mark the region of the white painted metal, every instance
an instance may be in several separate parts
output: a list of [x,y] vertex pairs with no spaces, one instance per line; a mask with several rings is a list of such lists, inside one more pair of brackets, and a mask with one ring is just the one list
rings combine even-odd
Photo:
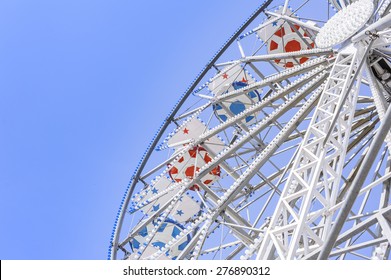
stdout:
[[[270,257],[272,251],[276,250],[277,259],[299,259],[322,245],[330,229],[333,215],[336,209],[336,203],[344,160],[346,153],[360,82],[360,76],[356,82],[354,76],[358,69],[361,60],[362,50],[350,46],[339,53],[330,75],[323,93],[303,141],[286,184],[260,248],[257,258],[261,259]],[[333,118],[337,113],[339,117],[337,123],[331,128]],[[316,224],[316,229],[312,228],[313,221],[322,220]],[[348,92],[351,83],[355,83],[353,88]],[[330,138],[326,138],[329,131],[332,131]],[[342,103],[346,94],[347,96],[346,102]],[[337,110],[342,105],[341,113]],[[299,252],[302,247],[305,252]],[[297,210],[293,207],[298,205]]]
[[[331,250],[327,257],[337,259],[389,259],[391,242],[390,159],[391,133],[384,134],[386,144],[370,168],[374,175],[365,181],[346,218],[343,229],[337,234],[335,244],[331,244],[330,232],[335,229],[336,217],[346,202],[353,179],[363,171],[363,162],[379,126],[387,121],[388,93],[371,69],[373,61],[380,61],[376,54],[391,60],[389,15],[390,1],[374,1],[374,13],[369,20],[356,22],[358,27],[336,41],[342,44],[325,50],[309,44],[300,44],[292,35],[299,25],[302,35],[312,39],[338,10],[347,10],[352,2],[372,4],[367,0],[351,1],[329,1],[337,10],[324,6],[323,18],[315,18],[310,12],[325,4],[321,1],[279,1],[282,6],[272,11],[274,1],[267,0],[215,56],[165,120],[134,175],[122,202],[113,233],[109,253],[111,259],[300,259],[316,259],[327,243]],[[280,37],[277,53],[269,54],[271,38]],[[173,167],[180,169],[181,178],[171,176]],[[224,111],[225,117],[216,118],[216,110]],[[260,39],[256,37],[267,29],[269,35]],[[173,232],[164,228],[166,224],[176,228]],[[261,95],[260,100],[254,95],[255,91]],[[248,116],[255,118],[247,122]]]

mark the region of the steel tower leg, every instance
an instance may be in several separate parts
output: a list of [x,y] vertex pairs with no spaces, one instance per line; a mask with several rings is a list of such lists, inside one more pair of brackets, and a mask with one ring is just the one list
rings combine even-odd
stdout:
[[360,190],[364,183],[370,169],[383,143],[386,136],[390,130],[391,126],[391,111],[390,107],[388,107],[384,120],[381,124],[377,133],[373,141],[370,146],[369,150],[364,159],[364,161],[353,182],[344,204],[328,237],[317,259],[327,259],[332,249],[337,238],[346,219],[358,195]]
[[[274,250],[278,259],[295,259],[302,258],[323,245],[324,241],[327,237],[331,227],[333,213],[338,209],[336,201],[339,190],[339,185],[350,135],[351,125],[353,119],[360,83],[360,67],[362,66],[364,49],[360,46],[350,45],[338,54],[336,60],[325,88],[299,151],[288,179],[258,253],[257,259],[263,259],[273,257]],[[312,227],[315,222],[316,227]]]

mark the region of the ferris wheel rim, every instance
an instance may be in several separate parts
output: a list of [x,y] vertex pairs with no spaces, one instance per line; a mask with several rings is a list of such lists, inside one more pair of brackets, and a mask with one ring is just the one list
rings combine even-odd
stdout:
[[213,65],[249,24],[273,2],[273,0],[265,0],[242,24],[219,49],[212,57],[206,65],[191,83],[179,99],[161,125],[158,129],[158,131],[153,138],[147,148],[142,158],[139,162],[134,172],[128,185],[122,200],[121,205],[118,211],[111,237],[108,252],[108,259],[112,260],[116,258],[118,247],[119,231],[120,231],[127,205],[128,205],[136,183],[136,178],[139,177],[143,169],[151,154],[157,145],[169,123],[182,105],[184,101],[188,98],[199,82],[207,73]]

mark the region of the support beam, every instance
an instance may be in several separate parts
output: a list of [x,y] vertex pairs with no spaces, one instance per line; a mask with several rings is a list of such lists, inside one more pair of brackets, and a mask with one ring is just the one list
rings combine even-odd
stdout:
[[380,127],[371,144],[369,150],[364,159],[363,163],[354,180],[351,186],[348,194],[345,200],[345,203],[342,208],[339,214],[327,240],[326,240],[320,253],[318,259],[327,259],[341,230],[344,223],[347,218],[350,211],[363,185],[372,165],[375,160],[378,153],[383,143],[386,136],[389,132],[391,127],[391,110],[389,106],[386,113],[384,118],[384,122],[381,123]]

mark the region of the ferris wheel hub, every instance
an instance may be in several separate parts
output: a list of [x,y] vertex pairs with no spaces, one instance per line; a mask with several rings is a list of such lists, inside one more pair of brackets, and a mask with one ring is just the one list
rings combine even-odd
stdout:
[[343,42],[349,38],[356,33],[365,25],[372,15],[374,9],[374,5],[372,0],[360,0],[353,3],[342,9],[336,14],[322,27],[317,36],[315,40],[317,47],[322,48],[328,48],[339,44]]

